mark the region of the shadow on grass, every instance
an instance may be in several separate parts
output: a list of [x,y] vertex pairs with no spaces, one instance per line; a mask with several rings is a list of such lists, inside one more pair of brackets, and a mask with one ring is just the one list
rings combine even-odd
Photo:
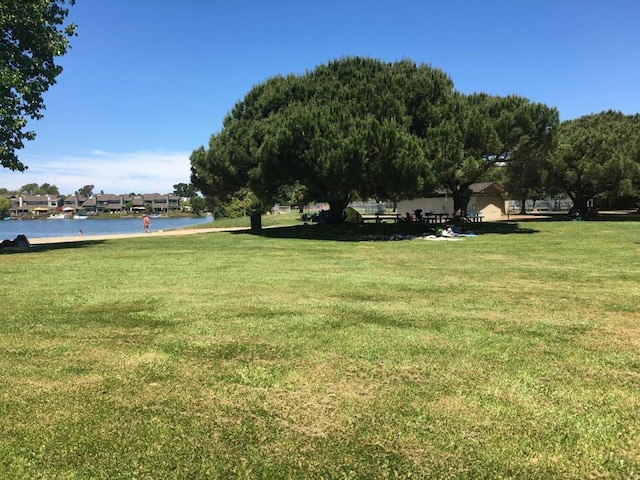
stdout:
[[[395,235],[416,236],[435,234],[437,228],[443,228],[442,226],[420,223],[367,223],[359,224],[322,225],[317,224],[307,225],[302,225],[254,230],[249,229],[230,232],[234,234],[247,234],[260,236],[268,238],[277,238],[323,240],[353,242],[368,241],[382,237],[391,237]],[[533,234],[539,231],[532,228],[524,228],[516,222],[503,221],[505,222],[489,222],[464,224],[457,228],[464,232],[471,232],[479,235],[486,234]]]
[[[368,241],[374,238],[386,236],[390,237],[397,234],[411,236],[434,234],[437,228],[443,228],[447,226],[417,223],[371,223],[359,224],[323,225],[315,224],[273,228],[258,230],[242,230],[232,233],[241,234],[249,234],[272,238],[288,238],[341,241]],[[565,213],[552,213],[546,215],[516,216],[512,219],[491,222],[469,223],[460,224],[457,228],[463,232],[471,232],[479,235],[486,234],[532,234],[539,233],[538,229],[528,227],[527,224],[553,222],[574,222],[579,220],[572,219]],[[584,220],[590,222],[640,222],[640,214],[630,213],[602,213],[594,219]]]
[[573,222],[577,221],[600,222],[640,222],[640,214],[633,212],[623,212],[621,213],[607,212],[598,214],[596,217],[587,219],[577,219],[571,217],[565,213],[552,213],[541,215],[532,214],[530,217],[527,215],[515,215],[513,221],[524,222],[522,223],[533,222]]
[[61,242],[42,244],[35,244],[28,247],[18,247],[0,248],[0,255],[35,253],[63,249],[71,249],[84,248],[104,243],[104,240],[89,240],[87,241],[65,242]]

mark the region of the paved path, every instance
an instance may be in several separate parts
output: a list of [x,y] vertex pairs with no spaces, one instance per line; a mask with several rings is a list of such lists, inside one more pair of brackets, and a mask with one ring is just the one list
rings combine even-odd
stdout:
[[170,236],[217,232],[244,230],[248,230],[250,227],[233,227],[229,228],[202,228],[155,231],[148,233],[108,234],[102,235],[81,235],[73,236],[53,237],[33,238],[27,239],[33,245],[89,241],[126,238],[145,237]]

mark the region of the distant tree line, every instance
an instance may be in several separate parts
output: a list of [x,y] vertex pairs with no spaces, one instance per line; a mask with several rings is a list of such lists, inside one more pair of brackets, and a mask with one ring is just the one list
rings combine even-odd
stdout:
[[54,185],[50,185],[49,183],[44,183],[40,185],[36,183],[30,183],[24,185],[17,190],[10,190],[4,187],[0,187],[0,195],[4,196],[19,195],[51,195],[56,196],[60,195],[58,187]]
[[610,111],[560,123],[557,109],[514,95],[503,97],[480,93],[465,95],[455,90],[452,80],[441,70],[407,60],[389,63],[374,59],[354,57],[335,60],[302,75],[276,76],[252,88],[224,119],[222,131],[212,135],[207,148],[200,147],[191,154],[192,184],[204,194],[208,203],[218,210],[263,212],[277,200],[289,198],[289,204],[301,205],[310,201],[325,202],[330,206],[330,218],[339,222],[343,209],[354,199],[398,200],[428,195],[438,188],[451,190],[456,212],[465,215],[473,182],[500,180],[514,198],[524,200],[542,195],[567,194],[580,211],[586,211],[589,198],[638,194],[640,182],[640,140],[639,117]]

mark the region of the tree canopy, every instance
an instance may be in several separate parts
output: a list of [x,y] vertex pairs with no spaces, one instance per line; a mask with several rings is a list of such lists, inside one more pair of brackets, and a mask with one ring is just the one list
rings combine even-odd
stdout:
[[57,186],[46,183],[40,185],[36,183],[30,183],[22,186],[17,194],[26,195],[61,195]]
[[93,194],[93,191],[95,187],[94,185],[85,185],[79,189],[75,192],[75,195],[89,197]]
[[192,183],[209,198],[225,201],[243,189],[249,188],[258,198],[256,209],[263,208],[288,189],[301,193],[305,199],[329,203],[331,219],[338,220],[350,200],[371,198],[397,201],[429,194],[438,186],[453,192],[455,211],[465,216],[473,182],[492,180],[498,168],[507,173],[511,183],[522,195],[539,188],[545,178],[544,162],[556,146],[556,132],[559,122],[557,109],[515,95],[503,97],[480,94],[465,95],[455,91],[451,80],[443,71],[406,60],[390,63],[374,59],[354,57],[335,60],[302,75],[277,76],[253,87],[225,118],[222,131],[211,136],[208,148],[200,147],[191,155]]
[[331,217],[336,221],[350,201],[356,198],[405,198],[427,193],[435,187],[435,179],[428,154],[439,151],[432,143],[440,138],[423,134],[429,130],[446,129],[448,105],[452,97],[453,82],[442,71],[408,61],[389,63],[363,58],[344,58],[321,66],[301,76],[274,77],[254,87],[224,120],[222,131],[211,137],[208,149],[200,148],[192,153],[192,181],[203,193],[224,198],[248,185],[265,205],[286,185],[303,184],[307,197],[329,203]]
[[[507,97],[491,96],[483,93],[458,96],[458,105],[452,116],[452,131],[448,139],[440,144],[448,151],[436,157],[439,161],[434,164],[440,185],[452,192],[454,201],[454,210],[464,217],[471,194],[470,185],[480,181],[495,181],[497,168],[506,169],[507,177],[514,180],[523,173],[522,166],[528,164],[531,171],[539,172],[538,164],[555,148],[555,132],[559,123],[557,110],[540,103],[532,102],[524,97],[512,95]],[[524,178],[522,182],[527,183],[532,178]]]
[[68,14],[66,3],[73,5],[75,0],[3,0],[0,4],[0,94],[0,160],[2,167],[23,172],[27,167],[18,158],[16,152],[24,147],[24,142],[35,137],[35,132],[25,130],[28,119],[40,119],[44,108],[43,94],[56,82],[56,77],[62,72],[62,67],[54,62],[57,57],[64,55],[69,47],[69,38],[75,34],[75,24],[64,25]]
[[9,214],[12,204],[11,200],[8,199],[3,197],[0,197],[0,216],[5,217]]
[[173,185],[173,193],[179,197],[183,197],[190,198],[196,195],[197,191],[196,187],[192,184],[182,183],[178,183]]
[[549,163],[549,182],[553,187],[563,190],[572,200],[576,209],[585,216],[589,199],[602,195],[616,196],[633,194],[637,195],[640,182],[640,115],[627,115],[613,111],[606,111],[601,113],[584,116],[577,119],[563,122],[559,128],[559,148]]
[[190,198],[189,203],[191,210],[191,212],[197,215],[199,215],[205,210],[206,206],[205,200],[201,197],[196,195],[194,195]]

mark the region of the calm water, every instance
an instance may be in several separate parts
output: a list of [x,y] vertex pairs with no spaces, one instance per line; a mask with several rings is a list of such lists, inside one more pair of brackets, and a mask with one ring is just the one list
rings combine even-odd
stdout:
[[[0,220],[0,241],[6,239],[14,239],[17,235],[22,234],[29,238],[76,236],[81,228],[83,235],[100,235],[130,233],[144,233],[143,226],[141,218],[123,218],[119,219],[95,219],[75,220],[71,219],[57,220],[48,219],[36,220]],[[151,232],[184,227],[192,225],[210,223],[214,220],[212,216],[201,217],[157,218],[151,218]]]

